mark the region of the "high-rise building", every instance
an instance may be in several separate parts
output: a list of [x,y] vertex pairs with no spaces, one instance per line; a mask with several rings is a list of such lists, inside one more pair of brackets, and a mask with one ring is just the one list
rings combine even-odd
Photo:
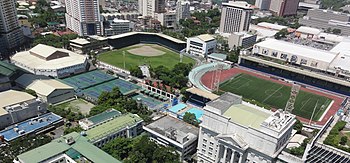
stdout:
[[139,10],[139,11],[142,15],[143,16],[150,16],[155,17],[157,13],[162,13],[166,12],[165,7],[165,0],[138,0]]
[[190,3],[189,1],[185,1],[179,0],[176,5],[176,20],[178,23],[180,19],[185,19],[190,17]]
[[215,100],[208,103],[204,108],[205,112],[200,127],[197,151],[198,158],[198,162],[207,163],[217,162],[244,163],[264,163],[275,162],[278,155],[280,154],[287,144],[292,134],[292,129],[295,122],[295,116],[287,112],[278,110],[275,112],[269,111],[252,104],[242,101],[242,97],[229,93],[225,93]]
[[251,5],[244,1],[230,1],[227,3],[223,3],[222,6],[223,6],[222,11],[220,24],[220,28],[219,29],[220,33],[232,33],[237,32],[248,31],[252,13],[253,9],[252,9]]
[[261,10],[269,10],[270,6],[271,0],[256,0],[255,2],[255,6],[259,8]]
[[273,12],[275,15],[279,16],[283,16],[296,15],[297,13],[298,6],[299,4],[299,0],[271,0],[270,6],[269,10]]
[[66,0],[65,5],[66,3],[66,26],[71,30],[79,34],[79,36],[96,35],[102,35],[103,33],[102,21],[100,16],[99,5],[99,0]]
[[16,9],[15,0],[0,0],[0,56],[4,56],[7,54],[3,54],[10,50],[19,46],[23,43],[24,39],[24,37],[21,29],[17,19],[17,13]]

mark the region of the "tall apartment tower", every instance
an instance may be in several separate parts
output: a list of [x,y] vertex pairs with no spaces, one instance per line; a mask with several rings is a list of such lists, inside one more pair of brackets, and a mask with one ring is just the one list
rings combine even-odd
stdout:
[[15,48],[19,46],[23,43],[24,39],[23,33],[17,19],[17,13],[15,4],[15,0],[0,0],[0,55],[5,56],[6,56],[5,52],[6,53]]
[[299,4],[299,0],[271,0],[270,6],[269,10],[273,12],[275,15],[279,16],[283,16],[296,15],[297,13],[298,6]]
[[220,25],[219,32],[222,33],[232,33],[237,32],[248,31],[252,13],[253,11],[251,5],[244,1],[230,1],[227,3],[223,3],[222,6],[223,6],[222,11]]
[[165,7],[165,0],[138,0],[139,11],[142,15],[143,16],[150,16],[155,17],[157,13],[162,13],[166,12]]
[[188,1],[179,0],[176,5],[176,19],[178,23],[180,19],[185,19],[190,17],[190,2]]
[[269,10],[270,6],[271,0],[256,0],[255,2],[255,6],[259,8],[261,10]]
[[66,7],[66,15],[65,13],[67,28],[75,32],[80,36],[97,35],[102,35],[103,33],[102,21],[100,16],[99,5],[99,0],[67,0],[65,1]]

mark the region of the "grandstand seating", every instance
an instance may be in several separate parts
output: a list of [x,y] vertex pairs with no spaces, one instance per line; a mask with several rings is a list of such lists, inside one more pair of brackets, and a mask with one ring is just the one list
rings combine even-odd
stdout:
[[201,65],[193,69],[189,74],[189,81],[196,87],[202,90],[209,91],[211,90],[205,86],[201,83],[201,79],[203,75],[207,72],[213,71],[217,69],[218,66],[216,65],[220,64],[224,65],[224,69],[229,69],[230,67],[230,65],[222,63],[217,62],[213,62],[215,63],[212,63]]
[[306,163],[323,162],[341,163],[350,162],[350,156],[345,152],[323,144],[316,143],[311,149],[308,153],[307,157],[306,158]]

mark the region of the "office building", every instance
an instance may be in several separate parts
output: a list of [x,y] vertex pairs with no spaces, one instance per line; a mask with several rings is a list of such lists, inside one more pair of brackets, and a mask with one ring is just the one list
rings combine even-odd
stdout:
[[109,26],[105,28],[105,36],[111,36],[120,34],[130,32],[133,28],[134,23],[133,23],[128,20],[124,20],[115,18],[116,19],[110,20],[109,21]]
[[[96,121],[96,119],[91,121],[96,123],[98,125],[92,127],[86,131],[86,138],[88,138],[91,143],[98,147],[102,147],[103,145],[116,138],[121,137],[128,138],[132,138],[137,136],[142,133],[143,120],[139,116],[135,114],[128,113],[123,115],[117,116],[113,116],[109,120],[105,121],[102,123],[95,122]],[[105,114],[101,113],[102,115],[98,116],[101,117],[109,116],[110,113]],[[84,125],[84,126],[89,127],[88,125]]]
[[165,0],[138,0],[139,9],[139,13],[144,17],[148,16],[155,17],[156,14],[158,13],[162,13],[166,12],[165,7]]
[[176,22],[176,11],[167,11],[169,12],[161,13],[157,14],[157,19],[161,24],[163,27],[168,28],[175,28],[177,23]]
[[222,9],[220,25],[219,30],[220,33],[232,33],[236,32],[247,31],[249,30],[249,26],[253,9],[250,4],[244,1],[230,1],[227,3],[223,3],[222,5]]
[[176,118],[168,116],[165,116],[148,125],[142,128],[150,135],[150,139],[162,145],[172,147],[178,152],[182,162],[186,158],[190,158],[196,151],[198,137],[198,133],[199,129],[198,128]]
[[181,19],[186,19],[191,17],[190,8],[190,2],[188,1],[183,0],[179,0],[178,2],[177,0],[176,7],[176,22],[177,20],[178,24]]
[[71,30],[75,32],[80,36],[97,35],[102,35],[103,33],[103,26],[102,21],[100,15],[99,4],[99,0],[66,0],[65,5],[66,3],[66,15],[65,13],[66,21],[66,27]]
[[255,2],[255,6],[261,10],[269,10],[270,6],[271,0],[256,0]]
[[11,63],[32,73],[37,75],[52,76],[50,77],[61,78],[66,77],[86,71],[88,64],[87,58],[86,57],[65,49],[57,48],[41,44],[40,44],[27,51],[19,52],[14,55],[11,59]]
[[205,57],[209,54],[213,53],[215,51],[217,42],[215,39],[215,38],[208,34],[201,34],[203,35],[195,36],[196,37],[187,38],[187,41],[186,52],[193,55]]
[[75,132],[68,134],[54,140],[49,143],[21,154],[17,156],[18,160],[14,160],[14,163],[39,163],[37,162],[44,163],[120,163],[122,162],[109,155],[97,147],[88,142],[88,139],[87,139],[78,133]]
[[22,121],[29,118],[40,115],[41,114],[46,112],[47,106],[44,102],[29,94],[25,92],[22,92],[13,90],[9,90],[0,93],[0,129],[2,129],[12,124],[14,124]]
[[0,52],[0,57],[3,56],[8,56],[8,52],[15,49],[16,47],[21,46],[24,41],[24,37],[17,18],[17,14],[16,5],[14,0],[0,0]]
[[297,13],[298,6],[299,4],[299,0],[271,0],[270,6],[269,10],[273,12],[274,15],[279,16],[285,16],[296,15]]
[[225,93],[215,100],[208,103],[204,108],[205,112],[203,116],[203,120],[200,127],[197,152],[198,158],[198,162],[208,163],[215,162],[246,163],[244,162],[266,163],[275,162],[277,157],[282,151],[288,143],[289,138],[291,137],[293,125],[296,121],[294,115],[278,110],[275,112],[270,111],[252,104],[242,101],[242,97],[229,93]]
[[346,35],[350,35],[350,14],[333,11],[329,10],[315,9],[309,9],[307,15],[302,18],[299,19],[299,23],[306,26],[325,30],[329,29],[333,30],[334,29],[339,29],[341,30],[341,34]]
[[253,34],[250,34],[246,32],[236,32],[232,34],[231,34],[228,39],[228,44],[230,49],[234,49],[236,47],[241,47],[245,48],[253,46],[256,42],[257,38],[257,35]]

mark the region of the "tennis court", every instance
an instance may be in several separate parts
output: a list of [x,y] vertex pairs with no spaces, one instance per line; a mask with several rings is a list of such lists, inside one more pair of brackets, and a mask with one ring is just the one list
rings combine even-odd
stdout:
[[[243,98],[254,100],[260,103],[268,105],[278,109],[284,109],[287,102],[290,96],[291,87],[266,80],[253,76],[246,74],[240,74],[225,82],[220,85],[220,91],[229,92],[237,94],[243,96]],[[314,108],[315,110],[314,117],[311,119],[317,121],[332,102],[329,98],[318,95],[303,91],[299,91],[299,93],[297,96],[292,113],[298,116],[309,119],[311,118]]]
[[70,77],[62,79],[63,82],[75,88],[76,89],[83,89],[108,81],[115,79],[115,77],[98,70],[94,70],[96,71],[92,71],[84,73]]
[[137,100],[140,98],[142,102],[142,104],[147,106],[151,109],[152,109],[161,104],[162,102],[156,99],[146,96],[142,94],[138,94],[134,96],[133,95],[132,99]]

